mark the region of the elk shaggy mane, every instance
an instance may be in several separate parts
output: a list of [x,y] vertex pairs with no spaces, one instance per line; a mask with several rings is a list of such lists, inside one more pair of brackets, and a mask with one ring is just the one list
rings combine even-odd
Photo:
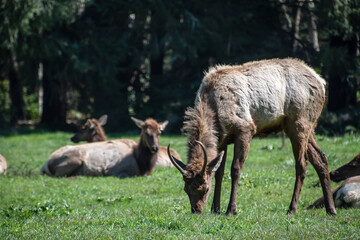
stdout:
[[[216,144],[218,141],[217,133],[215,122],[215,115],[214,111],[206,104],[200,100],[195,108],[188,107],[185,113],[185,118],[183,130],[184,134],[188,137],[188,148],[192,150],[188,152],[188,159],[197,159],[194,161],[190,162],[186,169],[192,172],[199,172],[202,168],[204,164],[202,160],[203,152],[200,146],[195,142],[200,140],[206,149],[216,149]],[[211,158],[216,156],[218,152],[210,151],[206,154]]]

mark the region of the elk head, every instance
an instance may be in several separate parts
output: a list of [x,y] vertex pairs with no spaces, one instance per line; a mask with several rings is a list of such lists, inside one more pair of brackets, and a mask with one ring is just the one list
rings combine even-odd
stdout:
[[154,153],[158,152],[159,148],[159,138],[163,130],[164,130],[168,123],[168,121],[160,122],[162,123],[157,123],[157,121],[151,118],[149,118],[144,121],[131,117],[131,118],[136,125],[141,129],[140,142],[142,144],[152,152],[150,153]]
[[358,156],[355,156],[353,160],[352,160],[348,163],[331,172],[330,173],[330,179],[333,181],[338,182],[357,175],[360,175],[360,154],[356,155]]
[[[187,194],[189,198],[191,206],[191,213],[202,213],[211,190],[211,185],[213,172],[216,172],[220,165],[223,158],[224,150],[216,157],[208,163],[206,151],[204,146],[200,141],[196,141],[200,146],[203,153],[203,164],[200,172],[195,172],[188,170],[186,165],[182,162],[174,157],[170,153],[170,143],[168,146],[168,155],[171,161],[175,167],[179,170],[183,177],[185,183],[184,190]],[[200,161],[200,158],[194,161]]]
[[98,120],[93,118],[94,119],[88,119],[86,122],[80,129],[71,139],[72,142],[77,143],[81,141],[93,142],[98,141],[102,141],[106,140],[102,127],[106,124],[108,116],[106,115],[102,115]]

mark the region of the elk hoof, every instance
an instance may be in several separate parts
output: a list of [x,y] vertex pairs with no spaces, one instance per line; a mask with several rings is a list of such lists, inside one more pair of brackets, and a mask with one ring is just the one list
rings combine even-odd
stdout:
[[235,207],[234,209],[229,209],[226,211],[226,215],[230,215],[228,216],[233,215],[237,215],[237,211]]
[[295,209],[296,210],[292,209],[290,209],[287,211],[287,215],[292,215],[296,214],[297,210]]
[[211,212],[214,214],[220,214],[220,208],[214,208],[216,209],[212,208],[211,207]]
[[337,214],[335,209],[329,209],[331,210],[327,210],[327,214],[335,216]]

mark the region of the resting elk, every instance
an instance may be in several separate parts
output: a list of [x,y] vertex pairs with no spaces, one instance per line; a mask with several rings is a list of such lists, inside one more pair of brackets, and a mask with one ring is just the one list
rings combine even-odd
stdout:
[[[138,143],[129,139],[123,139],[82,144],[73,146],[65,146],[52,153],[48,160],[41,169],[41,173],[56,177],[81,175],[88,176],[107,176],[130,177],[140,175],[151,175],[157,162],[162,162],[164,157],[167,159],[166,147],[159,147],[159,138],[162,131],[166,126],[168,122],[157,123],[156,120],[149,118],[144,121],[133,118],[131,119],[142,129],[140,139]],[[172,154],[179,156],[175,150],[171,150]]]
[[[330,179],[336,182],[340,181],[345,180],[341,185],[332,191],[332,194],[336,207],[346,207],[344,208],[353,207],[360,208],[360,153],[352,160],[346,164],[331,172],[330,173]],[[324,200],[322,196],[307,208],[308,209],[321,208],[324,204]]]
[[331,172],[330,173],[330,179],[333,181],[338,182],[354,176],[360,175],[360,152],[359,154],[355,156],[353,160],[352,160],[348,163]]
[[105,132],[102,126],[106,124],[108,116],[106,115],[102,115],[99,119],[91,118],[93,119],[88,119],[86,122],[80,129],[71,139],[72,142],[77,143],[81,141],[93,142],[106,141],[107,139]]
[[[72,142],[77,143],[81,141],[93,142],[106,141],[107,137],[104,130],[102,126],[106,124],[108,116],[103,114],[98,120],[94,118],[88,119],[84,125],[81,128],[71,139]],[[155,156],[156,160],[155,165],[157,167],[171,167],[173,166],[168,157],[166,152],[166,148],[162,146],[159,146],[159,152]],[[141,129],[145,126],[148,126],[142,121],[132,117],[132,121]],[[131,139],[119,139],[116,141],[121,141],[127,144],[133,145],[137,143]],[[163,124],[163,130],[168,123],[166,120]],[[143,131],[141,137],[146,137]],[[151,122],[151,118],[148,118],[149,122]],[[159,142],[157,139],[157,145]],[[144,148],[139,148],[142,149]]]
[[[332,196],[336,207],[341,208],[360,208],[360,175],[348,178],[338,187],[333,190],[332,192]],[[323,207],[324,203],[324,199],[325,198],[321,197],[312,204],[305,209],[314,209]]]
[[213,172],[215,172],[215,189],[211,212],[220,213],[220,195],[228,144],[234,143],[234,156],[231,168],[231,190],[230,199],[226,214],[237,214],[236,202],[238,183],[243,166],[248,153],[251,139],[255,136],[283,130],[290,139],[295,159],[296,175],[295,185],[289,209],[287,214],[296,213],[300,193],[305,177],[306,168],[309,160],[315,168],[321,183],[325,200],[326,211],[330,214],[336,214],[331,191],[327,159],[318,146],[314,137],[314,131],[325,101],[325,81],[312,69],[300,60],[287,58],[257,61],[237,66],[217,66],[209,70],[203,79],[197,94],[194,108],[189,108],[185,113],[184,131],[188,138],[188,161],[186,165],[169,153],[169,157],[174,165],[181,173],[185,182],[184,189],[190,200],[192,213],[202,213],[209,195]]
[[6,174],[7,168],[7,163],[5,158],[0,154],[0,174]]

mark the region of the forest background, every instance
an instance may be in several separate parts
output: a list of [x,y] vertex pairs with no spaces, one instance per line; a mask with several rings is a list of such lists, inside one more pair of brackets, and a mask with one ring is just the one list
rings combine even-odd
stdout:
[[180,0],[105,0],[0,0],[0,129],[14,129],[22,125],[32,125],[54,130],[73,130],[75,125],[87,118],[108,114],[109,118],[106,130],[120,132],[135,128],[129,116],[140,118],[153,117],[160,121],[169,120],[168,132],[178,134],[182,125],[184,110],[192,105],[204,72],[211,66],[218,64],[241,64],[248,61],[272,58],[294,57],[302,59],[316,70],[327,82],[327,102],[316,133],[332,135],[360,131],[360,0],[330,0],[326,1],[298,0],[246,0],[238,1],[222,0],[202,1]]

